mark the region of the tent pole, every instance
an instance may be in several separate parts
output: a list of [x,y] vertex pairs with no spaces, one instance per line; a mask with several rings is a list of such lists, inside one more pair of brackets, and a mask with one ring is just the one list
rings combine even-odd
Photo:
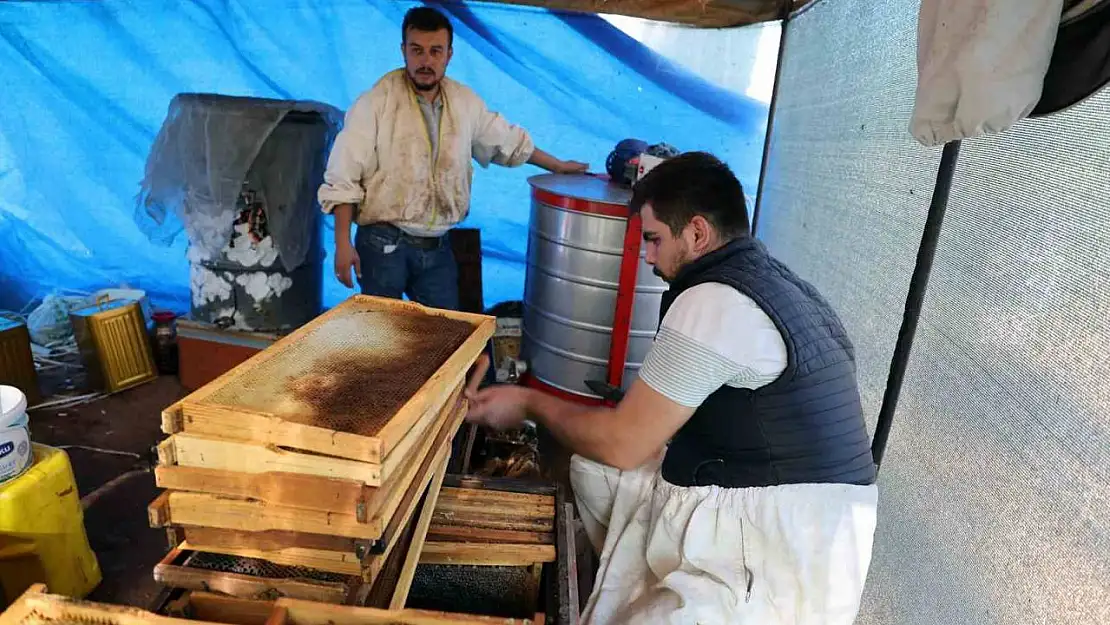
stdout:
[[755,204],[750,225],[752,236],[756,236],[764,192],[764,187],[770,151],[771,142],[782,73],[782,66],[790,17],[788,11],[781,20],[780,35],[776,64],[776,71],[773,83],[772,91],[767,120],[765,139],[763,149],[760,174],[757,188]]
[[877,466],[881,466],[910,356],[945,213],[954,176],[961,141],[956,140],[945,144],[938,169],[934,188],[906,300],[903,319],[892,359],[885,391],[872,444],[872,455]]

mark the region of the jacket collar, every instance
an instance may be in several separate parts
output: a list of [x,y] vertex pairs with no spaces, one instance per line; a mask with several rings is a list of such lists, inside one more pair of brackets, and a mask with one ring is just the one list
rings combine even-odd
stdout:
[[670,290],[680,291],[704,272],[711,268],[730,261],[735,256],[751,251],[765,251],[763,244],[754,237],[749,235],[744,235],[729,242],[717,249],[704,255],[682,267],[671,284]]

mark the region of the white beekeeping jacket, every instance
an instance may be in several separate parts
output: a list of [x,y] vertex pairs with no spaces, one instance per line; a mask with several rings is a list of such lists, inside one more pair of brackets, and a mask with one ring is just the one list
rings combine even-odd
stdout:
[[918,30],[918,84],[910,131],[919,142],[927,146],[935,146],[954,140],[1001,132],[1029,114],[1040,99],[1045,75],[1051,58],[1061,17],[1063,0],[921,0]]

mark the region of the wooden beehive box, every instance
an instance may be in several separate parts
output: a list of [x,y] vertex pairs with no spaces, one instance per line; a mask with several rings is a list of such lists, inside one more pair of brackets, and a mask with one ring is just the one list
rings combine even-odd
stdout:
[[303,625],[476,625],[524,625],[532,620],[496,618],[420,610],[391,610],[333,605],[319,602],[284,598],[273,601],[236,599],[199,592],[180,608],[181,616],[165,616],[132,607],[76,600],[65,596],[47,594],[44,584],[34,584],[0,615],[0,625]]
[[433,499],[449,458],[452,439],[467,411],[462,392],[470,367],[478,360],[495,327],[493,317],[429,309],[410,302],[356,295],[165,410],[161,428],[171,436],[158,446],[157,486],[167,489],[149,508],[151,526],[171,528],[184,549],[262,559],[280,565],[305,566],[330,573],[358,575],[371,584],[424,497]]
[[180,432],[285,447],[380,465],[422,418],[442,407],[481,353],[493,333],[495,320],[489,316],[428,309],[412,302],[358,295],[349,299],[183,399],[179,411],[164,416],[162,430],[168,434]]

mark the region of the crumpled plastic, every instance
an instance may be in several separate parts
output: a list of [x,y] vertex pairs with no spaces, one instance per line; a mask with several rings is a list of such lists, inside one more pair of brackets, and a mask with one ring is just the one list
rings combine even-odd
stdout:
[[69,317],[70,312],[88,305],[90,299],[86,296],[60,295],[56,293],[47,295],[43,300],[27,317],[27,326],[32,342],[39,345],[46,346],[62,343],[67,341],[73,337],[73,330]]
[[[238,211],[238,200],[246,180],[257,186],[267,213],[267,223],[284,268],[289,272],[303,264],[312,245],[318,208],[315,202],[316,187],[322,179],[327,153],[342,121],[342,112],[329,105],[315,102],[185,93],[175,96],[149,154],[133,218],[142,232],[154,243],[169,246],[183,228],[189,238],[192,258],[219,259],[230,241]],[[316,124],[295,113],[318,113],[324,123],[324,131]]]

